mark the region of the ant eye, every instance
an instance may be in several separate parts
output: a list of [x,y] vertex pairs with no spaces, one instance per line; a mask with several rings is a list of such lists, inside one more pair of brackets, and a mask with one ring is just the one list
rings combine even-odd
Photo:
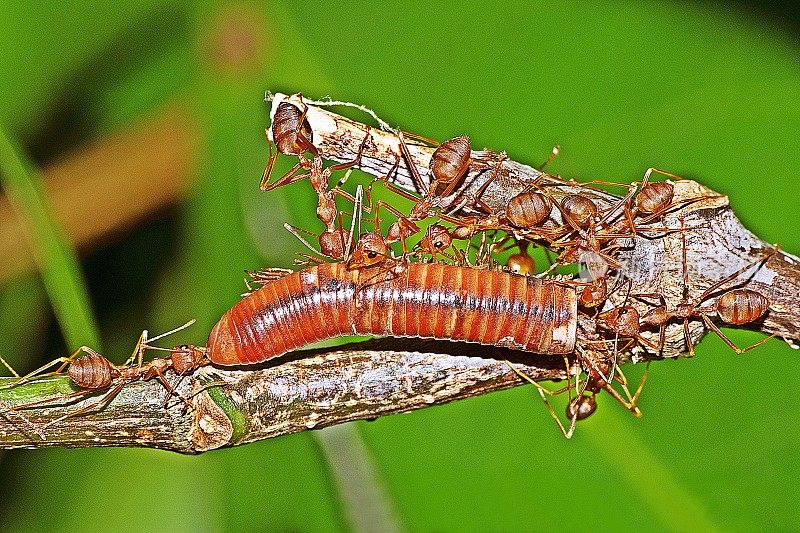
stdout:
[[444,245],[445,244],[441,241],[436,241],[434,245],[435,245],[436,248],[442,248]]
[[373,251],[371,251],[367,253],[367,257],[370,259],[373,259],[377,257],[377,253]]
[[185,344],[183,344],[179,346],[179,349],[185,351],[189,349],[189,346]]

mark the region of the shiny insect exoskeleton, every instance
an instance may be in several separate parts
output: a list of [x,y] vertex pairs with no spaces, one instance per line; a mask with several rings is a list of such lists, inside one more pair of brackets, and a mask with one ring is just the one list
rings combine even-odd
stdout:
[[552,200],[542,193],[533,191],[528,191],[512,197],[505,209],[505,217],[511,225],[521,228],[530,228],[538,226],[543,222],[549,218],[552,210]]
[[[659,299],[659,305],[650,309],[642,317],[634,307],[626,305],[601,313],[598,318],[598,324],[602,327],[623,336],[634,338],[644,345],[660,353],[664,346],[666,327],[669,322],[675,319],[681,320],[683,324],[685,342],[690,355],[694,355],[694,347],[689,330],[689,320],[694,319],[701,319],[707,328],[714,332],[734,351],[739,354],[746,352],[768,341],[771,337],[763,339],[745,348],[739,348],[722,332],[712,319],[717,316],[724,324],[737,325],[748,324],[761,318],[768,312],[770,305],[769,299],[754,289],[743,287],[731,289],[719,296],[709,305],[703,305],[709,297],[736,280],[744,273],[762,264],[778,251],[778,246],[764,253],[755,263],[748,264],[726,277],[712,284],[694,299],[690,298],[687,284],[686,245],[685,234],[682,233],[683,253],[684,289],[682,298],[672,311],[668,309],[662,294],[633,294],[638,299]],[[654,344],[641,337],[640,333],[645,327],[658,328],[659,332],[658,344]]]
[[260,184],[261,189],[267,191],[296,180],[296,173],[309,168],[309,161],[303,155],[309,151],[313,157],[319,157],[319,153],[312,141],[313,132],[305,118],[306,110],[302,110],[295,105],[288,102],[281,102],[275,112],[272,124],[272,138],[279,154],[297,156],[301,160],[272,185],[269,181],[277,154],[272,154],[272,143],[269,143],[270,156]]
[[[41,374],[42,371],[58,363],[62,365],[52,374],[59,375],[66,367],[68,377],[81,389],[57,399],[49,399],[15,406],[11,409],[16,411],[47,404],[68,404],[82,400],[102,391],[107,391],[100,398],[49,422],[43,429],[69,418],[91,411],[100,410],[113,400],[128,383],[158,379],[167,392],[165,403],[173,396],[177,396],[188,405],[188,401],[178,395],[173,387],[166,378],[166,372],[171,371],[182,376],[210,363],[204,347],[184,345],[169,351],[169,356],[143,363],[141,359],[144,350],[153,347],[147,344],[147,332],[143,332],[129,361],[138,358],[138,364],[115,365],[104,356],[89,347],[83,346],[77,350],[69,357],[62,357],[19,379],[14,385],[24,383]],[[86,354],[78,357],[82,353]]]

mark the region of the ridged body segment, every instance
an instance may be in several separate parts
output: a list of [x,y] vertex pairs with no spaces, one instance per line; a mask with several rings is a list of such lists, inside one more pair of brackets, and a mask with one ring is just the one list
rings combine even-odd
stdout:
[[742,325],[753,321],[759,318],[766,313],[769,307],[769,300],[761,294],[751,289],[742,288],[732,290],[720,296],[717,302],[717,307],[718,313],[724,322],[734,325]]
[[505,272],[437,264],[411,264],[397,273],[373,268],[349,271],[340,263],[327,263],[289,274],[268,284],[241,300],[222,317],[209,336],[208,355],[215,365],[244,365],[262,362],[317,341],[348,334],[446,339],[507,347],[538,353],[563,354],[573,352],[576,332],[577,298],[574,289],[562,284]]
[[69,367],[68,374],[74,383],[80,387],[87,389],[103,389],[110,386],[114,378],[118,373],[106,358],[95,354],[89,354],[78,358]]
[[300,141],[297,135],[298,131],[304,136],[307,141],[312,142],[312,129],[305,119],[301,126],[300,123],[303,113],[298,107],[287,102],[283,102],[279,104],[274,117],[272,127],[273,138],[279,151],[284,154],[300,155],[306,148]]
[[441,183],[448,183],[462,176],[469,166],[471,156],[470,141],[469,137],[464,136],[460,136],[448,140],[442,143],[434,152],[431,159],[430,168],[435,180]]

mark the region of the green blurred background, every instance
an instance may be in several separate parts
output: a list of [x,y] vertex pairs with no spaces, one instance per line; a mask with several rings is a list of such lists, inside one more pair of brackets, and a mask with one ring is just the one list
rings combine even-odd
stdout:
[[[66,335],[26,249],[23,231],[9,206],[0,202],[0,353],[24,371],[93,339],[91,322],[99,323],[101,351],[122,363],[142,328],[158,333],[196,317],[199,323],[169,342],[201,342],[218,317],[240,297],[243,268],[289,265],[299,246],[280,226],[285,221],[316,230],[311,192],[305,183],[265,195],[256,187],[268,153],[263,131],[269,120],[264,90],[361,102],[403,129],[439,139],[469,133],[475,148],[505,149],[516,160],[538,165],[557,142],[563,148],[550,170],[582,180],[633,181],[650,165],[699,180],[730,197],[735,211],[754,234],[800,253],[797,133],[800,129],[800,69],[796,25],[778,16],[784,5],[754,11],[739,4],[614,2],[601,7],[582,2],[483,3],[383,2],[356,8],[326,2],[202,3],[133,0],[129,2],[7,1],[0,4],[0,122],[41,170],[50,210],[77,246],[91,302],[86,328]],[[800,527],[799,397],[790,381],[798,355],[780,340],[737,358],[718,338],[706,338],[694,359],[655,364],[640,404],[646,416],[637,420],[604,397],[598,412],[566,442],[529,386],[354,426],[367,444],[403,528],[416,531],[599,529],[793,530]],[[191,458],[150,450],[48,450],[0,452],[0,526],[4,531],[225,530],[327,531],[348,529],[339,490],[314,436],[309,432]],[[760,338],[754,334],[730,332],[740,344]]]

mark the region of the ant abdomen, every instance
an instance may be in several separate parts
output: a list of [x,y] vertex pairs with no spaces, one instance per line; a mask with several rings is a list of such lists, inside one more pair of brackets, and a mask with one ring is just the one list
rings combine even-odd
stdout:
[[671,204],[674,194],[674,188],[672,184],[664,182],[655,182],[648,184],[640,190],[635,199],[635,205],[639,212],[646,214],[651,214],[661,212]]
[[587,418],[595,412],[597,408],[597,401],[594,394],[582,395],[571,400],[567,405],[566,412],[568,418],[576,420],[582,420]]
[[577,226],[585,229],[597,215],[598,211],[596,204],[590,199],[578,194],[574,194],[565,197],[561,203],[563,209]]
[[450,184],[462,177],[470,165],[471,157],[470,138],[466,136],[459,136],[444,142],[434,151],[430,163],[430,168],[435,181],[441,184]]
[[511,198],[506,209],[506,217],[510,223],[517,227],[525,228],[539,225],[549,217],[552,209],[552,205],[549,199],[543,194],[536,192],[523,193]]
[[279,151],[284,154],[289,155],[299,155],[306,151],[307,147],[307,143],[300,139],[298,133],[302,135],[309,144],[312,140],[312,130],[310,124],[305,120],[300,125],[300,120],[303,119],[303,112],[296,106],[287,102],[281,102],[277,109],[273,121],[273,139]]
[[86,389],[103,389],[109,387],[112,383],[115,377],[119,376],[119,371],[115,369],[108,359],[102,356],[93,354],[88,354],[77,359],[69,366],[68,375],[77,386]]
[[765,314],[769,307],[769,300],[760,293],[750,289],[743,288],[731,290],[719,297],[716,305],[718,314],[723,321],[729,324],[738,325],[749,323],[756,320]]

